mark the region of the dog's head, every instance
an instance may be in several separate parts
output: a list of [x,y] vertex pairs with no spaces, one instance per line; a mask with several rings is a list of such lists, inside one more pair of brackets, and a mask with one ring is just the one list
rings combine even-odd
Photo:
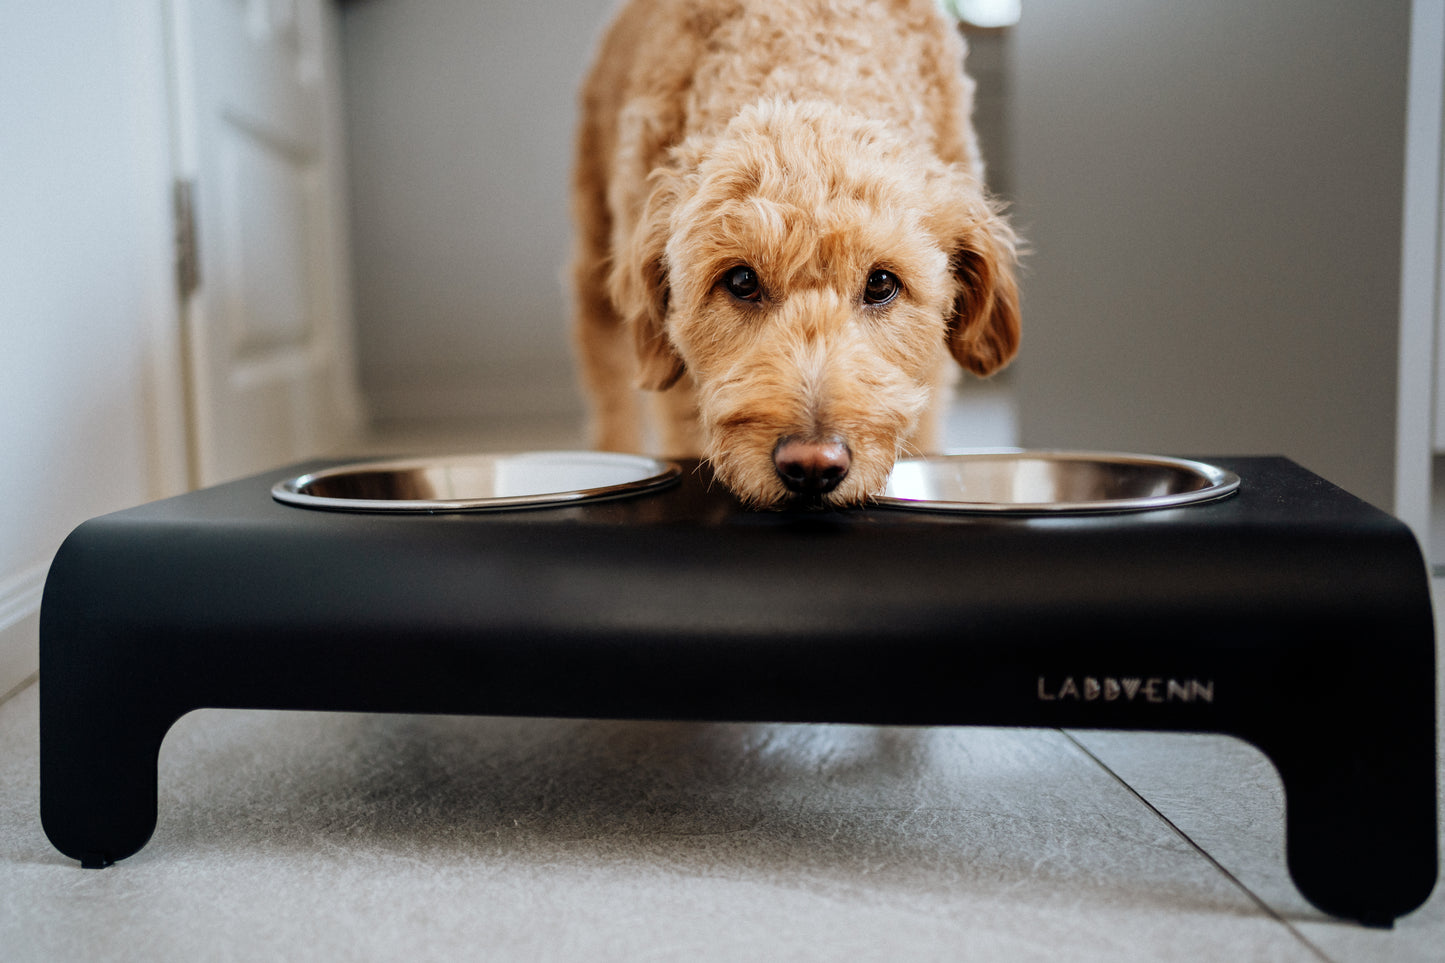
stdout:
[[615,253],[611,294],[634,336],[642,387],[661,390],[688,374],[696,381],[708,456],[720,480],[751,505],[773,505],[800,495],[834,505],[859,503],[880,490],[929,401],[948,352],[966,369],[985,376],[1004,366],[1016,351],[1019,335],[1014,235],[969,171],[937,161],[926,146],[911,145],[882,127],[828,103],[764,103],[738,114],[721,137],[688,140],[675,151],[670,165],[656,171],[640,222],[627,247]]

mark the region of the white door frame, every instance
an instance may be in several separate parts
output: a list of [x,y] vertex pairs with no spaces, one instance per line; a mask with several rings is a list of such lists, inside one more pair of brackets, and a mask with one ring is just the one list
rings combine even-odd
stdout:
[[1445,319],[1441,312],[1442,258],[1442,226],[1442,175],[1445,171],[1445,35],[1445,0],[1412,0],[1407,97],[1404,187],[1403,191],[1395,498],[1394,512],[1413,529],[1431,563],[1442,561],[1432,540],[1433,461],[1435,451],[1443,447],[1436,435],[1445,425],[1437,410],[1445,399],[1445,392],[1436,392],[1445,369],[1445,339],[1438,337]]
[[[177,181],[192,187],[200,282],[182,298],[181,351],[187,396],[189,476],[194,487],[273,467],[275,462],[326,453],[355,436],[363,417],[355,379],[340,85],[339,14],[331,0],[167,0],[173,160]],[[255,194],[282,250],[299,242],[305,263],[294,276],[277,268],[295,262],[283,252],[267,271],[243,268],[252,256],[266,263],[270,251],[255,245],[257,223],[244,228],[255,205],[238,202],[241,170],[272,178],[268,188],[300,190],[304,200],[300,207],[271,192]],[[270,288],[253,286],[258,279],[273,277],[282,283]],[[234,38],[217,30],[231,22],[242,29]],[[217,21],[215,3],[234,7]],[[196,42],[219,47],[197,52]],[[279,303],[266,297],[280,291]]]

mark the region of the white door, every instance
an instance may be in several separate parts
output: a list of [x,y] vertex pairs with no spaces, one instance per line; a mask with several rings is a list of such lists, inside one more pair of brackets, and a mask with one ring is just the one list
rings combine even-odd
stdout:
[[332,450],[344,440],[359,416],[353,385],[343,221],[334,14],[319,0],[172,0],[172,51],[180,190],[189,189],[198,271],[184,302],[193,484],[210,484]]

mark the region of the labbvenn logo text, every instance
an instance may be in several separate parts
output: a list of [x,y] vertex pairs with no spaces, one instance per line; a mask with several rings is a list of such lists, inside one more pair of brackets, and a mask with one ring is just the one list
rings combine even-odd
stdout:
[[1183,703],[1213,703],[1215,696],[1215,684],[1213,679],[1155,677],[1073,676],[1052,677],[1041,675],[1037,677],[1037,701],[1121,702],[1137,702],[1146,704]]

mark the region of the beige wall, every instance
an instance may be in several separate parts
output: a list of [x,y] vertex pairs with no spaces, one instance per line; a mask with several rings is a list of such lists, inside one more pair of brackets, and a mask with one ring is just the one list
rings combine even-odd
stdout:
[[525,0],[364,0],[344,6],[344,45],[358,341],[362,386],[373,414],[379,419],[480,416],[502,418],[535,412],[581,411],[572,381],[563,272],[569,248],[566,184],[570,162],[575,92],[613,0],[582,0],[562,5],[541,5]]
[[1017,215],[1035,250],[1025,281],[1026,336],[1017,373],[1024,444],[1190,453],[1282,453],[1370,500],[1390,508],[1394,458],[1405,94],[1409,9],[1407,0],[1363,4],[1348,0],[1219,0],[1189,4],[1134,0],[1027,0],[1014,47]]

